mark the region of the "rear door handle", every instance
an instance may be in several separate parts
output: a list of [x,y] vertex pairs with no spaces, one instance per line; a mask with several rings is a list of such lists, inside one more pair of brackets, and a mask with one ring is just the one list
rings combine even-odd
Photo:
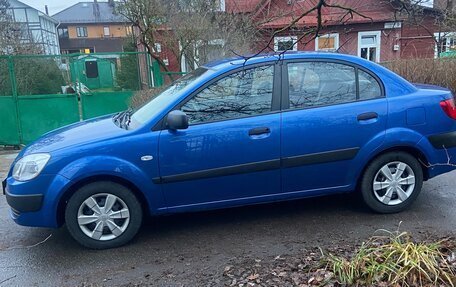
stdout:
[[249,131],[249,136],[256,136],[265,134],[269,134],[270,132],[270,128],[266,127],[257,127],[259,128],[254,128],[250,130]]
[[375,112],[366,112],[368,113],[364,113],[357,116],[357,120],[360,121],[365,121],[373,119],[377,119],[378,118],[378,114]]

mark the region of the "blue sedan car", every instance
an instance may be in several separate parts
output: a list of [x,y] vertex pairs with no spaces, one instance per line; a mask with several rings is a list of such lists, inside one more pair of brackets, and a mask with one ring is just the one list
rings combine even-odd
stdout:
[[233,58],[211,63],[199,68],[172,84],[160,94],[138,110],[81,122],[50,132],[22,150],[3,184],[12,219],[20,225],[56,228],[65,224],[76,241],[90,248],[101,249],[119,246],[131,240],[138,231],[145,216],[221,208],[356,191],[361,193],[367,205],[376,212],[385,213],[399,212],[410,206],[420,193],[424,181],[455,169],[441,164],[456,156],[456,112],[455,101],[450,91],[434,86],[414,85],[381,66],[357,57],[326,53],[286,53],[278,55],[262,55],[249,59]]

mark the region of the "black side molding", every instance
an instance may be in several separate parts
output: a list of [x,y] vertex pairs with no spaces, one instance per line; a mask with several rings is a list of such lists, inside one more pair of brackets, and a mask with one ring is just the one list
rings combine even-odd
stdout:
[[280,159],[271,160],[237,165],[198,171],[179,174],[153,178],[153,183],[158,184],[178,182],[192,180],[239,174],[264,171],[278,169],[282,167],[287,168],[306,165],[340,161],[353,159],[357,154],[360,148],[351,148],[347,149],[337,150],[334,151],[317,153]]
[[358,153],[360,148],[350,148],[348,149],[344,149],[326,152],[317,153],[291,157],[283,158],[282,161],[283,168],[287,168],[305,165],[315,164],[353,159]]
[[446,133],[437,135],[429,136],[428,138],[430,142],[434,147],[434,148],[439,149],[451,148],[456,147],[456,131],[454,132]]
[[43,196],[42,194],[20,195],[16,195],[10,194],[6,189],[5,196],[6,194],[6,199],[9,206],[16,211],[21,212],[31,212],[38,211],[41,209],[43,200]]
[[225,167],[204,170],[186,173],[160,177],[162,178],[154,178],[153,182],[157,184],[160,183],[167,183],[176,182],[199,179],[223,176],[246,173],[257,172],[271,170],[280,168],[280,159],[276,159],[272,160],[258,162],[243,164]]

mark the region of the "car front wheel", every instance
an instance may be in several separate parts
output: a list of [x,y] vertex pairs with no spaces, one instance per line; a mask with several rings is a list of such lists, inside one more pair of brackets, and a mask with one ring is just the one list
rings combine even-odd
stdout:
[[70,233],[75,240],[82,245],[94,249],[104,249],[117,247],[125,244],[131,240],[138,232],[142,222],[142,210],[141,205],[134,194],[126,187],[117,183],[104,181],[89,184],[77,190],[69,200],[65,212],[65,219],[67,227]]
[[361,190],[364,201],[373,210],[380,213],[393,213],[400,212],[408,208],[415,200],[418,196],[422,188],[423,180],[423,171],[420,164],[417,159],[408,153],[400,152],[391,152],[380,156],[373,161],[367,168],[364,174],[361,184]]

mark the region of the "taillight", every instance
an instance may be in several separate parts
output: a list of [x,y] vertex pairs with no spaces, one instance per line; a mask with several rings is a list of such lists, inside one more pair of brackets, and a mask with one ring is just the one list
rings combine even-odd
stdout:
[[455,100],[453,98],[440,102],[440,105],[446,114],[451,118],[456,120],[456,109]]

